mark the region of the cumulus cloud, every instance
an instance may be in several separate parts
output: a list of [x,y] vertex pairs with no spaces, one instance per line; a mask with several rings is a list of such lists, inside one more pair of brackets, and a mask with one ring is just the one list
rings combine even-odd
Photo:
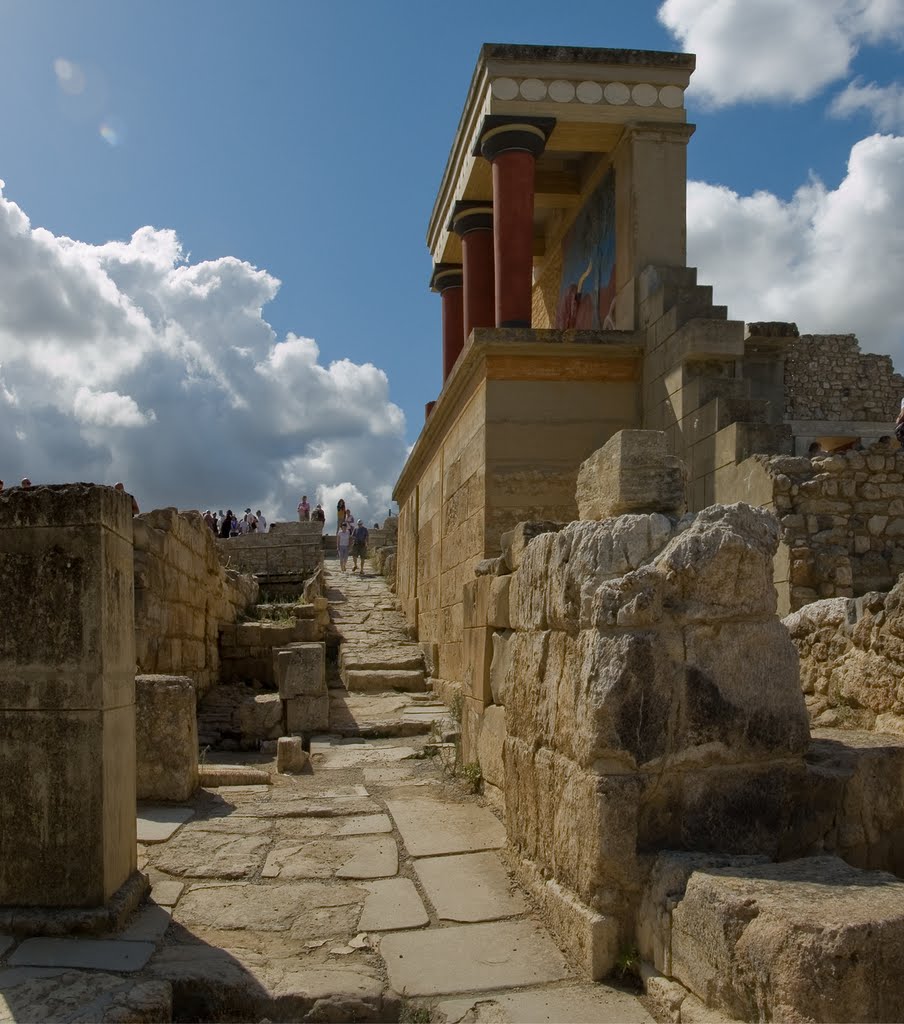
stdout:
[[659,19],[686,50],[696,53],[699,61],[691,85],[696,94],[715,107],[747,100],[780,100],[803,101],[816,95],[823,87],[848,75],[853,58],[862,44],[904,40],[904,0],[767,0],[665,0],[658,12]]
[[188,508],[258,506],[271,518],[292,517],[301,492],[335,501],[343,487],[368,519],[385,517],[393,484],[406,455],[404,415],[390,400],[387,375],[376,367],[343,359],[324,365],[316,341],[291,334],[280,340],[262,313],[281,283],[266,271],[230,256],[194,264],[186,259],[175,231],[142,227],[128,240],[91,245],[33,227],[25,213],[3,194],[0,181],[0,446],[0,478],[11,480],[27,475],[35,482],[82,479],[125,480],[144,508],[172,504]]
[[898,368],[904,368],[904,308],[900,300],[900,267],[904,261],[904,223],[899,212],[904,208],[904,137],[874,134],[852,146],[845,179],[832,191],[816,179],[800,187],[788,203],[765,191],[744,197],[722,186],[690,181],[688,188],[688,261],[699,268],[699,281],[715,285],[716,301],[728,305],[730,317],[737,319],[795,321],[804,333],[857,333],[863,350],[892,354]]
[[875,83],[864,84],[860,79],[850,83],[833,101],[830,107],[830,113],[837,117],[846,117],[862,112],[870,115],[876,127],[884,131],[904,131],[904,84],[894,83],[883,87]]

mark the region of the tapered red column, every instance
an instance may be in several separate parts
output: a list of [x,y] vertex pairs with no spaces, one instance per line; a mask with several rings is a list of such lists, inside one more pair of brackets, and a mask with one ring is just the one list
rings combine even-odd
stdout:
[[554,118],[514,119],[488,115],[484,120],[479,143],[480,153],[492,163],[494,223],[494,314],[496,327],[530,327],[533,255],[533,221],[535,165],[555,124]]
[[459,202],[455,206],[450,226],[462,239],[463,296],[463,343],[467,343],[472,330],[479,327],[491,327],[495,325],[493,211],[491,203]]
[[443,385],[450,374],[464,346],[464,309],[462,264],[436,264],[430,283],[432,290],[440,294],[442,305],[442,338],[443,354],[442,358],[443,374]]

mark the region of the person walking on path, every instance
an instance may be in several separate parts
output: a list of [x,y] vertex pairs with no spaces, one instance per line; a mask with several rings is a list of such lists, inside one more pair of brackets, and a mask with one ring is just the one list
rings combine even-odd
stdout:
[[297,507],[298,517],[300,522],[305,522],[310,520],[310,506],[306,495],[303,495]]
[[363,525],[363,521],[359,519],[352,535],[352,548],[353,572],[358,569],[358,562],[360,558],[360,573],[363,577],[364,571],[364,564],[367,552],[367,547],[369,536],[369,530]]
[[346,523],[342,521],[337,532],[337,552],[340,564],[340,570],[343,572],[347,571],[347,563],[351,541],[351,533]]

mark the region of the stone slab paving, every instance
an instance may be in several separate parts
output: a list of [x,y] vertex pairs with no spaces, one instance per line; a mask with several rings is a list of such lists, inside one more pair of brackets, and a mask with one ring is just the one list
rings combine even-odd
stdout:
[[114,1021],[168,1022],[173,1019],[171,986],[165,982],[153,980],[138,980],[101,972],[51,968],[19,967],[0,970],[0,1022],[45,1022],[49,1024],[71,1024],[75,1022]]
[[169,880],[157,880],[152,883],[151,899],[158,905],[164,907],[171,907],[175,905],[185,888],[185,884],[182,882]]
[[162,940],[171,923],[171,909],[161,906],[156,903],[148,903],[135,914],[126,928],[114,935],[117,939],[127,941],[136,941],[157,943]]
[[388,801],[387,806],[411,857],[421,857],[479,851],[505,846],[505,828],[491,811],[474,803],[455,803],[442,799],[420,796],[410,799]]
[[437,1003],[434,1010],[436,1017],[445,1024],[483,1024],[565,1024],[654,1024],[654,1019],[645,1010],[635,995],[614,987],[594,984],[569,984],[562,986],[516,992],[486,992],[477,997],[448,999]]
[[39,937],[23,940],[9,958],[9,966],[14,967],[49,967],[94,968],[124,972],[134,972],[142,969],[155,951],[155,942],[104,939],[52,938]]
[[138,841],[145,844],[163,842],[169,839],[178,829],[185,822],[193,816],[194,812],[191,807],[159,805],[139,805],[137,817],[138,832],[137,837]]
[[414,869],[440,920],[460,922],[481,922],[517,916],[528,911],[528,904],[519,891],[513,889],[510,878],[498,855],[492,851],[472,854],[439,857],[419,858],[414,861]]
[[370,879],[395,875],[398,869],[398,849],[394,838],[376,835],[347,838],[296,842],[286,841],[277,842],[268,855],[260,875],[265,878],[349,878]]
[[448,993],[480,991],[552,982],[567,978],[571,973],[562,954],[542,927],[530,920],[468,925],[421,931],[391,933],[381,941],[381,950],[392,987],[411,996],[428,996]]
[[362,932],[399,930],[424,926],[429,923],[429,917],[422,900],[412,881],[408,878],[391,878],[365,884],[368,892],[358,927]]

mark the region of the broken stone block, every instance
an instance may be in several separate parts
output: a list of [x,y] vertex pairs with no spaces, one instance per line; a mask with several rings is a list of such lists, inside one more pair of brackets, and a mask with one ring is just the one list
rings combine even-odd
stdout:
[[520,522],[511,530],[501,535],[502,558],[509,571],[514,571],[519,568],[524,550],[530,541],[541,534],[556,532],[562,528],[563,524],[551,521]]
[[278,773],[293,773],[302,771],[308,763],[309,755],[303,748],[301,738],[293,736],[283,736],[278,739],[276,764]]
[[284,699],[322,694],[326,689],[324,643],[299,643],[275,652],[275,661],[276,677],[280,696]]
[[899,1020],[904,1002],[904,975],[899,968],[904,948],[904,882],[888,873],[858,870],[833,857],[822,856],[779,863],[697,870],[689,877],[686,888],[671,913],[671,974],[708,1004],[744,1020],[836,1020],[890,1022]]
[[137,799],[183,801],[189,799],[198,785],[198,747],[196,693],[192,680],[186,676],[140,675],[135,678],[136,717]]
[[254,700],[243,703],[237,710],[237,726],[244,740],[277,739],[282,733],[282,701],[277,693],[264,693],[255,695]]
[[286,720],[286,731],[293,733],[306,733],[329,730],[329,696],[325,693],[318,696],[298,696],[285,700]]
[[580,520],[597,520],[629,513],[649,513],[680,514],[686,508],[684,463],[669,452],[667,435],[663,431],[643,430],[624,430],[617,433],[603,446],[582,463],[578,475],[576,498]]

